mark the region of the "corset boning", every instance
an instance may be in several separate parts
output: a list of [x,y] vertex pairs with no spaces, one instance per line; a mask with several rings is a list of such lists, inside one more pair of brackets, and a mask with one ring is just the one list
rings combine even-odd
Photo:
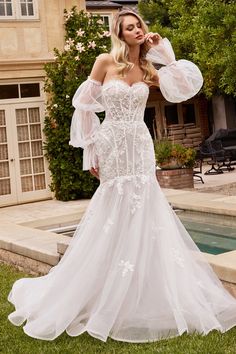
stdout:
[[117,79],[116,81],[109,85],[105,85],[103,91],[103,101],[106,111],[106,116],[96,136],[95,146],[99,162],[99,171],[101,184],[102,183],[112,179],[126,176],[149,175],[155,173],[155,162],[152,138],[144,121],[144,112],[149,91],[147,86],[142,83],[136,84],[131,87]]

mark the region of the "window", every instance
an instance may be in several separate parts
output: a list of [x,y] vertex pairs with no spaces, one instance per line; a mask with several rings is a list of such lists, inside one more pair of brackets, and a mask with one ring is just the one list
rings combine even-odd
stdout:
[[194,104],[182,104],[183,123],[185,124],[192,123],[196,124],[196,120]]
[[105,26],[108,31],[110,30],[110,16],[108,15],[100,15],[102,20],[103,20]]
[[179,123],[178,114],[177,104],[172,104],[174,105],[165,105],[164,109],[166,120],[166,124],[168,125],[177,124]]
[[20,8],[21,16],[34,16],[34,13],[33,0],[20,0]]
[[6,84],[0,85],[0,100],[7,99],[23,98],[36,97],[40,97],[40,87],[39,83],[27,83],[23,84]]
[[198,126],[199,123],[197,106],[196,101],[192,100],[191,102],[181,103],[178,104],[164,103],[162,113],[164,115],[166,122],[166,126],[175,125],[194,125]]
[[5,19],[24,20],[37,19],[38,17],[38,6],[37,0],[0,0],[0,19]]
[[0,16],[7,17],[12,17],[13,15],[12,0],[0,0]]
[[32,97],[40,97],[40,88],[38,83],[32,83],[28,84],[20,84],[20,90],[21,98]]
[[104,26],[105,26],[107,31],[110,31],[111,27],[111,14],[97,13],[90,13],[94,16],[99,16],[100,19],[101,17],[102,22],[103,20]]
[[19,92],[17,83],[12,85],[0,85],[0,100],[3,99],[9,99],[19,98]]

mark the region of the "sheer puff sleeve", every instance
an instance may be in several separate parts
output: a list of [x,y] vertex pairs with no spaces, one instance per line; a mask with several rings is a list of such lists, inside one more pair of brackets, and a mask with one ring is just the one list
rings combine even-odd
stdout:
[[161,92],[167,101],[176,103],[188,100],[189,99],[198,93],[202,86],[203,82],[203,78],[201,73],[197,66],[193,63],[187,60],[183,60],[183,59],[176,61],[174,52],[170,42],[167,38],[165,38],[160,40],[159,44],[151,48],[148,52],[146,56],[147,59],[154,63],[165,65],[158,70],[159,83]]
[[89,78],[80,85],[75,94],[73,98],[72,103],[75,109],[72,119],[70,131],[70,140],[69,144],[75,147],[79,147],[83,148],[83,170],[87,170],[98,167],[98,163],[97,158],[95,151],[94,141],[95,135],[100,125],[100,121],[98,117],[95,112],[100,112],[105,111],[102,104],[101,89],[101,83],[95,80]]

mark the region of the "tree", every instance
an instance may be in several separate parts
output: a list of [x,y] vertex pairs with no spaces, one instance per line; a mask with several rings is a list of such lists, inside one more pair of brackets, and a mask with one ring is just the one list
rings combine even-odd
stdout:
[[209,96],[222,93],[236,96],[236,19],[236,5],[235,1],[230,2],[225,2],[221,0],[211,0],[211,2],[204,0],[198,0],[198,12],[194,24],[194,31],[197,37],[194,39],[196,51],[194,58],[198,63],[204,75],[205,83],[205,93]]
[[172,23],[171,23],[168,11],[168,2],[165,0],[153,0],[145,1],[145,0],[139,2],[139,10],[144,18],[148,21],[148,24],[152,26],[157,24],[157,18],[158,20],[158,24],[159,24],[163,27],[168,27],[172,28]]
[[221,0],[148,0],[140,2],[139,9],[145,20],[150,21],[150,30],[160,32],[161,35],[169,37],[175,50],[177,58],[185,58],[193,61],[198,65],[204,76],[204,84],[203,91],[208,98],[215,94],[226,94],[236,96],[236,77],[235,73],[236,69],[236,4],[234,0],[225,1]]
[[55,62],[46,64],[45,69],[46,73],[45,90],[48,94],[47,110],[47,114],[45,118],[44,132],[46,137],[45,150],[45,154],[49,162],[49,167],[51,174],[52,182],[50,187],[55,193],[56,198],[62,200],[71,200],[79,198],[87,198],[91,196],[97,187],[98,183],[90,174],[82,171],[82,149],[76,149],[69,145],[69,136],[71,120],[73,113],[72,98],[76,90],[81,83],[87,79],[96,58],[100,53],[109,50],[110,43],[109,34],[99,16],[93,16],[82,11],[78,13],[75,6],[70,12],[65,11],[65,44],[64,49],[61,53],[58,49],[54,49],[55,57]]

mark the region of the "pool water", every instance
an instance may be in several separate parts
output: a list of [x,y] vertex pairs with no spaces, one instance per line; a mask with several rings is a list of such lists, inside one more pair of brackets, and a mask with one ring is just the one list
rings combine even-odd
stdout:
[[210,224],[200,223],[195,221],[185,220],[181,220],[191,236],[194,242],[195,242],[202,252],[204,252],[216,255],[234,250],[236,250],[236,228],[214,224]]
[[[193,240],[197,245],[202,252],[204,252],[216,255],[234,250],[236,250],[236,228],[214,224],[196,222],[195,220],[181,218],[181,216],[179,215],[182,222],[191,236]],[[58,233],[64,233],[62,234],[72,237],[76,228],[76,225],[72,225],[67,227],[61,227],[57,229],[49,230]]]

